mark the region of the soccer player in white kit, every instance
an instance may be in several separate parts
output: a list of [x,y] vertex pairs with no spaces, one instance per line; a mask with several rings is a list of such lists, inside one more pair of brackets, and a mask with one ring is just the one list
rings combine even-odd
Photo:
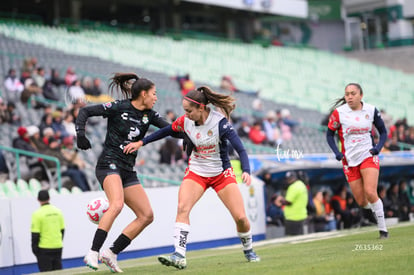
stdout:
[[[228,120],[230,114],[234,108],[234,98],[230,96],[216,93],[207,87],[201,87],[191,91],[183,98],[182,105],[185,111],[185,115],[180,117],[170,126],[165,127],[137,142],[131,143],[125,147],[125,153],[134,152],[144,145],[167,136],[175,132],[185,132],[195,147],[189,158],[189,164],[179,191],[178,205],[174,235],[175,252],[167,256],[158,256],[159,261],[164,265],[184,269],[187,265],[185,256],[187,239],[190,229],[190,222],[189,217],[191,209],[202,196],[208,187],[212,187],[229,211],[235,221],[238,234],[242,244],[245,257],[250,262],[257,262],[261,260],[252,249],[252,235],[249,221],[246,215],[242,196],[237,185],[237,181],[229,160],[227,141],[229,141],[239,155],[243,172],[242,179],[247,185],[251,184],[249,161],[245,148]],[[207,106],[209,103],[221,109],[222,113],[213,110]]]
[[[344,173],[357,203],[366,210],[370,208],[375,215],[379,230],[380,238],[388,238],[388,233],[385,222],[384,215],[383,204],[377,193],[377,189],[379,174],[379,160],[378,155],[382,148],[387,138],[387,131],[379,111],[373,106],[362,101],[363,93],[361,86],[356,83],[350,83],[345,88],[345,96],[337,101],[328,123],[327,141],[335,156],[338,161],[342,161]],[[380,138],[378,144],[374,144],[371,132],[373,123],[380,134]],[[335,144],[334,135],[337,130],[341,144],[341,153]]]

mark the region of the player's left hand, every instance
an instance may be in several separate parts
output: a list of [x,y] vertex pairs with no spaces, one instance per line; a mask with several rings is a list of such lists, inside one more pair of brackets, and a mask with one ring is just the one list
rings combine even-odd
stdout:
[[379,153],[378,149],[375,147],[371,148],[369,151],[371,154],[372,155],[375,156],[373,155],[378,155]]
[[129,154],[134,152],[138,150],[142,147],[143,143],[141,140],[140,141],[134,142],[132,142],[128,144],[125,146],[124,147],[123,151],[125,154]]
[[249,173],[245,172],[243,172],[242,175],[242,179],[244,183],[248,186],[250,186],[251,182],[251,178]]

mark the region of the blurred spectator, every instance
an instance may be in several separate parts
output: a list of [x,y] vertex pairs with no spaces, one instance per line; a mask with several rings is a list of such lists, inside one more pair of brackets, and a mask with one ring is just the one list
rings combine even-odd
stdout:
[[74,81],[78,80],[78,78],[74,69],[75,68],[69,67],[68,67],[64,78],[66,86],[71,86],[74,82]]
[[53,88],[54,85],[53,84],[51,81],[52,80],[46,80],[45,83],[42,88],[42,93],[43,97],[50,100],[59,101],[59,97],[56,94]]
[[4,182],[9,176],[8,175],[9,171],[7,166],[6,161],[3,154],[1,150],[0,151],[0,182]]
[[42,142],[43,140],[44,144],[49,145],[49,142],[51,138],[55,138],[55,134],[53,129],[51,127],[47,127],[43,129],[42,134]]
[[47,145],[43,142],[40,136],[40,131],[38,127],[34,125],[33,125],[26,127],[29,137],[31,144],[36,150],[38,152],[43,152],[47,149]]
[[7,107],[4,100],[0,96],[0,124],[7,123],[10,121],[9,114],[8,110],[7,112]]
[[312,221],[314,225],[314,228],[315,232],[319,232],[330,231],[336,230],[336,222],[334,216],[326,212],[325,207],[323,193],[322,191],[318,191],[314,194],[313,199],[313,204],[315,208],[315,213],[314,213]]
[[255,121],[253,125],[250,129],[249,135],[249,139],[255,144],[263,144],[266,140],[266,135],[264,131],[262,129],[262,122],[258,120],[256,121]]
[[23,61],[23,66],[21,72],[21,82],[24,83],[26,79],[31,77],[33,73],[33,72],[37,67],[37,58],[35,57],[32,57],[28,58]]
[[[68,176],[76,186],[77,186],[83,191],[88,191],[90,190],[88,182],[86,176],[83,171],[79,170],[79,167],[77,167],[67,159],[66,159],[61,150],[61,147],[59,141],[53,137],[49,137],[48,142],[48,148],[45,154],[58,158],[61,163],[62,167],[62,176]],[[56,163],[51,161],[45,161],[49,169],[50,168],[56,168]]]
[[249,138],[249,135],[251,127],[250,128],[249,122],[247,118],[244,117],[240,119],[240,124],[237,129],[237,134],[238,134],[240,138]]
[[387,140],[387,141],[384,145],[385,149],[389,151],[400,151],[400,146],[398,145],[398,141],[397,136],[398,135],[394,134],[391,139],[392,140]]
[[181,76],[179,75],[178,75],[172,78],[175,79],[179,85],[181,92],[182,96],[184,96],[190,91],[195,89],[196,88],[194,83],[191,79],[190,74],[186,74]]
[[21,94],[20,99],[22,103],[27,103],[31,96],[42,96],[43,90],[36,84],[32,78],[27,78],[24,83],[24,89],[22,93]]
[[52,132],[53,132],[52,126],[53,120],[52,113],[45,113],[41,120],[40,124],[39,125],[39,129],[42,135],[43,138],[44,134],[44,130],[47,128],[51,128]]
[[7,111],[9,120],[9,124],[17,126],[20,126],[21,124],[21,119],[17,112],[15,104],[12,102],[8,102],[7,105]]
[[252,114],[255,119],[259,119],[262,120],[264,116],[264,108],[262,100],[258,98],[255,98],[252,103],[252,107],[253,111]]
[[65,129],[69,136],[76,136],[76,131],[75,127],[74,118],[71,112],[70,111],[66,111],[68,112],[65,112],[64,119],[62,122],[63,125]]
[[166,110],[166,112],[165,119],[170,123],[174,122],[175,121],[177,117],[173,110]]
[[56,69],[52,69],[51,72],[50,80],[53,85],[57,87],[62,86],[60,85],[65,85],[66,83],[64,79],[60,77],[60,74],[58,70]]
[[347,229],[351,228],[352,224],[352,216],[347,206],[347,190],[346,185],[343,184],[339,186],[334,195],[331,199],[331,205],[334,211],[336,221],[337,225],[337,229],[343,229],[341,228]]
[[101,86],[101,79],[99,78],[94,78],[93,80],[88,77],[86,87],[84,82],[83,84],[84,91],[85,93],[85,97],[88,102],[98,103],[102,103],[109,102],[114,100],[110,95],[104,94],[103,93]]
[[173,138],[166,138],[166,139],[163,145],[161,146],[159,151],[160,155],[160,163],[170,164],[174,164],[177,162],[183,162],[183,156],[181,148],[177,143],[177,139]]
[[406,143],[413,145],[414,145],[414,127],[412,126],[410,127],[409,127],[408,131],[408,135],[406,141]]
[[272,177],[271,173],[269,171],[265,171],[263,175],[264,187],[264,195],[266,206],[265,204],[266,209],[268,207],[272,197],[275,193],[276,192],[275,188],[273,184]]
[[8,74],[5,79],[4,84],[5,90],[7,94],[7,100],[10,101],[10,100],[15,101],[19,98],[24,89],[24,86],[22,82],[17,78],[15,69],[9,69]]
[[390,115],[383,109],[381,109],[380,112],[382,118],[384,122],[386,129],[389,130],[393,124],[393,120],[391,115]]
[[277,194],[273,194],[270,200],[269,204],[266,209],[266,220],[267,224],[272,224],[278,226],[284,226],[285,220],[284,213],[282,208],[283,204],[283,196]]
[[42,67],[37,67],[35,71],[33,72],[32,77],[32,78],[34,82],[38,87],[43,88],[44,84],[46,83],[45,72],[44,68]]
[[399,184],[399,196],[398,194],[400,205],[399,221],[409,221],[409,215],[411,208],[410,200],[408,195],[408,191],[407,182],[405,179],[402,179]]
[[69,136],[69,134],[66,129],[62,122],[63,116],[62,110],[58,109],[56,109],[52,114],[52,122],[51,126],[54,131],[55,135],[55,137],[62,140],[64,138],[68,136]]
[[362,215],[361,210],[359,206],[356,202],[353,196],[350,192],[347,192],[346,198],[347,202],[347,208],[349,211],[351,215],[351,227],[359,226],[361,223],[362,219]]
[[82,87],[81,86],[81,82],[80,80],[76,80],[72,82],[73,83],[69,86],[68,93],[70,103],[74,103],[72,104],[83,102],[85,101],[85,93]]
[[399,185],[395,182],[393,182],[388,189],[387,192],[386,196],[389,202],[388,211],[392,212],[392,217],[396,217],[399,218],[400,214],[400,210],[399,191]]
[[276,118],[276,114],[274,111],[270,110],[271,111],[268,111],[264,120],[263,121],[263,128],[266,135],[266,139],[268,144],[272,146],[276,144],[280,144],[282,141],[281,142],[280,132],[278,128],[277,129]]

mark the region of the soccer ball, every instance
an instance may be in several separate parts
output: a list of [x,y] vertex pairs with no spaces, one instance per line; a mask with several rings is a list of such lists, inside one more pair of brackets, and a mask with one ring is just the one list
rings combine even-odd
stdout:
[[104,213],[108,210],[109,204],[108,200],[105,198],[100,197],[102,198],[96,198],[90,201],[87,206],[87,209],[86,213],[90,221],[95,224],[98,224]]

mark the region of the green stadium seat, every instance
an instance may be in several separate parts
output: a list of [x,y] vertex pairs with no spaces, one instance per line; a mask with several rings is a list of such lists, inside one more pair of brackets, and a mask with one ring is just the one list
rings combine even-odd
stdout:
[[75,186],[73,186],[71,190],[71,193],[74,194],[78,194],[83,192],[79,187]]
[[29,188],[33,195],[37,196],[38,192],[42,189],[41,183],[35,178],[31,178],[29,181]]

